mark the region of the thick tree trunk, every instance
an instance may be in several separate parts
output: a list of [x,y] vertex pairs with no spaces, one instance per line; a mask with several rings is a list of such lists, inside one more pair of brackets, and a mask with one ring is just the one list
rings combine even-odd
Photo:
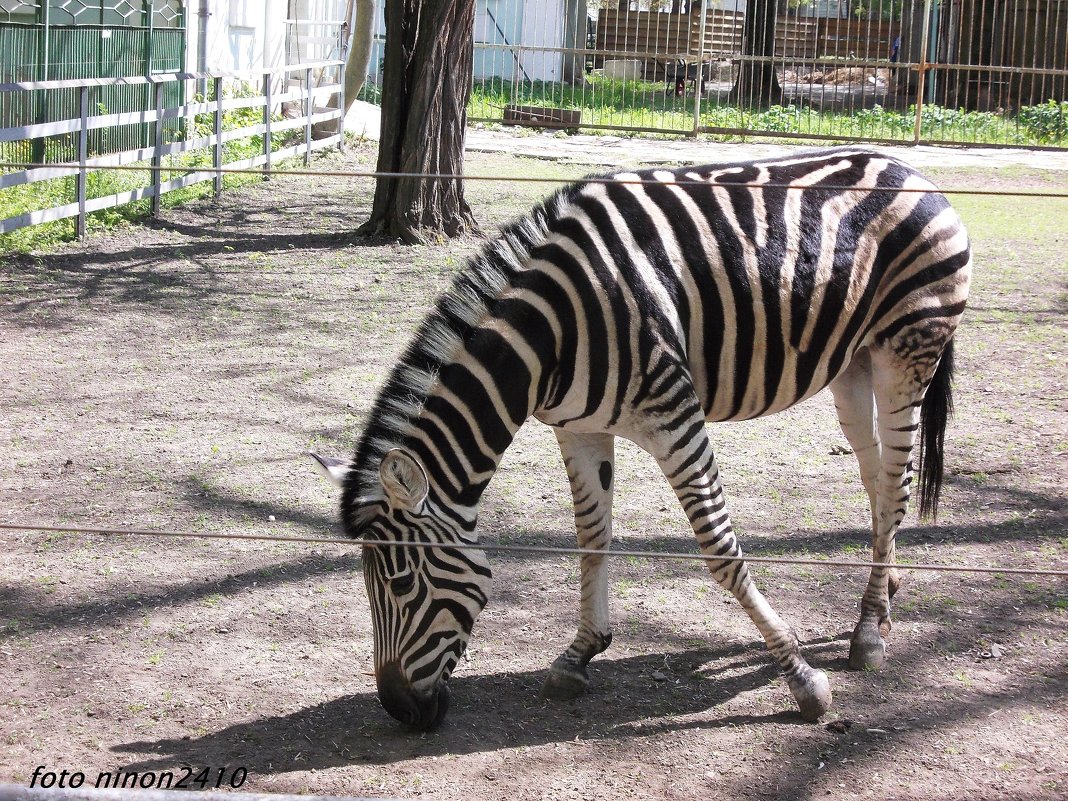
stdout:
[[768,61],[743,61],[740,65],[735,84],[730,96],[730,101],[746,108],[765,108],[783,103],[783,92],[771,59],[775,54],[776,0],[749,0],[744,18],[742,49],[743,55],[762,57]]
[[[378,166],[380,172],[456,175],[462,174],[467,105],[472,87],[474,0],[390,0],[385,5],[386,37],[382,92],[382,124]],[[410,243],[422,242],[426,236],[458,236],[478,230],[471,211],[465,200],[461,179],[379,178],[370,219],[359,228],[360,234],[396,237]]]

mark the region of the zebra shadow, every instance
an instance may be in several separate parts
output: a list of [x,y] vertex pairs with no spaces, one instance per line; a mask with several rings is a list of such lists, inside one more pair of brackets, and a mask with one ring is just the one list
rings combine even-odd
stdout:
[[[225,765],[246,767],[253,776],[363,765],[386,765],[415,758],[484,752],[584,739],[620,740],[694,728],[712,728],[770,723],[803,725],[778,670],[759,642],[651,655],[598,658],[590,667],[592,686],[585,696],[571,703],[548,702],[538,696],[545,670],[455,676],[450,683],[452,694],[451,711],[440,728],[430,733],[411,732],[387,716],[374,693],[357,693],[281,715],[253,718],[201,735],[113,745],[112,752],[139,755],[121,769],[125,772],[172,770],[184,765]],[[831,637],[807,645],[809,654],[840,647]]]

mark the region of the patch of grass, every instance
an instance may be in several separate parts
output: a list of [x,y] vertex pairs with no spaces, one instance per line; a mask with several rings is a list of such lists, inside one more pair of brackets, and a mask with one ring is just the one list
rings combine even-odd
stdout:
[[[0,190],[0,220],[77,201],[76,177],[71,175]],[[76,218],[69,218],[23,228],[0,235],[0,253],[27,253],[73,239],[76,234]],[[152,174],[148,170],[92,171],[86,177],[86,197],[90,200],[123,193],[151,185]],[[144,199],[87,214],[86,232],[105,230],[148,217],[151,210],[151,199]],[[174,169],[160,173],[165,182],[191,168],[213,166],[213,149],[200,149],[163,158],[163,167]],[[264,140],[261,134],[225,143],[223,147],[223,166],[263,153]],[[167,192],[161,198],[162,208],[172,208],[209,195],[214,191],[211,181]],[[262,122],[262,110],[255,108],[244,108],[225,112],[223,116],[223,131],[236,130]],[[196,117],[189,135],[191,139],[209,135],[213,130],[213,114],[203,114]],[[261,181],[256,175],[223,175],[223,190]],[[292,131],[272,135],[272,150],[285,146]],[[45,163],[65,161],[59,152],[46,152]],[[238,87],[230,95],[236,97],[251,96],[252,90]],[[127,166],[150,167],[151,161],[141,161]]]
[[[540,81],[518,84],[497,77],[475,83],[467,112],[473,120],[495,121],[503,119],[504,108],[512,104],[580,111],[582,124],[658,129],[667,133],[693,131],[695,104],[693,96],[677,97],[660,82],[608,79],[593,73],[580,84],[570,85]],[[878,106],[848,111],[822,111],[809,106],[790,104],[761,110],[727,105],[704,99],[699,114],[701,127],[782,133],[786,139],[793,135],[817,135],[848,138],[882,138],[913,141],[916,120],[916,106],[899,111]],[[1052,102],[1019,109],[1015,117],[987,112],[961,110],[937,105],[926,105],[920,110],[921,139],[968,143],[999,143],[1017,145],[1046,145],[1063,143],[1068,136],[1065,124],[1068,104]],[[619,131],[619,136],[639,135],[630,131]]]
[[51,594],[55,592],[58,579],[54,576],[47,575],[38,577],[37,581],[38,581],[43,591],[47,594]]
[[615,582],[615,592],[620,595],[626,595],[637,586],[636,582],[628,579],[620,579]]

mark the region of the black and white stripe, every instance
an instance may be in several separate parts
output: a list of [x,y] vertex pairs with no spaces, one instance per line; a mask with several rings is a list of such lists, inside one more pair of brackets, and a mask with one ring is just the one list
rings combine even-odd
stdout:
[[[587,181],[566,187],[502,233],[471,260],[420,328],[379,395],[352,463],[341,469],[342,517],[348,534],[390,541],[474,542],[478,501],[516,431],[531,415],[555,428],[571,482],[580,546],[605,549],[610,541],[614,436],[629,438],[654,456],[676,492],[705,555],[740,556],[704,422],[748,419],[784,410],[830,385],[844,432],[855,450],[873,510],[873,559],[888,566],[873,569],[851,647],[851,663],[859,667],[880,665],[889,624],[894,538],[908,501],[913,444],[921,432],[921,512],[936,509],[941,476],[941,442],[950,403],[952,337],[966,301],[971,265],[967,234],[944,196],[912,169],[891,157],[859,150],[839,150],[768,161],[616,174],[609,182]],[[445,712],[444,686],[489,592],[489,568],[481,552],[440,549],[376,549],[366,554],[365,573],[374,619],[376,669],[383,702],[394,715],[416,725],[434,725]],[[827,679],[803,660],[795,637],[755,587],[744,562],[711,560],[711,574],[742,603],[783,668],[805,718],[817,718],[831,703]],[[604,557],[582,559],[582,606],[577,637],[551,668],[545,691],[552,696],[572,696],[587,685],[585,664],[611,642]]]

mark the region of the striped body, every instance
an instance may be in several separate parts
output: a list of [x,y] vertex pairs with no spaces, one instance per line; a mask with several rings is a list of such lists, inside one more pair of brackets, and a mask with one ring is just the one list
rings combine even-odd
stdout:
[[[888,632],[894,535],[907,504],[910,457],[922,414],[932,416],[927,448],[939,467],[924,485],[928,504],[936,503],[948,392],[951,339],[966,299],[971,264],[967,236],[947,200],[905,164],[875,153],[842,150],[755,163],[627,173],[566,187],[502,234],[467,265],[421,327],[380,394],[351,465],[343,473],[342,517],[349,534],[392,541],[473,542],[478,501],[516,431],[531,415],[555,428],[573,489],[579,544],[604,549],[610,540],[614,436],[631,439],[654,456],[678,495],[704,553],[712,557],[739,556],[704,421],[749,419],[783,410],[831,385],[845,433],[855,448],[872,505],[874,557],[888,566],[873,570],[850,655],[855,664],[881,661],[882,637]],[[374,617],[376,670],[382,701],[392,714],[415,725],[434,725],[444,713],[446,680],[489,593],[489,569],[482,554],[445,549],[368,549],[364,569]],[[825,676],[805,663],[792,633],[757,591],[743,561],[711,561],[709,570],[745,607],[783,668],[805,717],[818,717],[830,702]],[[578,635],[550,670],[546,693],[570,697],[586,687],[585,663],[610,643],[605,559],[589,555],[582,560],[583,592]]]
[[[755,183],[933,189],[930,184],[897,161],[841,156],[801,159],[763,166],[654,170],[618,176],[664,182],[660,185],[590,185],[581,190],[568,218],[550,226],[551,241],[533,253],[556,267],[543,269],[562,284],[571,283],[570,300],[587,315],[580,329],[563,335],[579,348],[574,364],[561,365],[561,373],[574,378],[534,411],[539,418],[554,425],[585,417],[594,431],[642,404],[657,366],[678,365],[688,371],[707,421],[748,419],[780,411],[817,393],[843,370],[859,346],[892,333],[907,303],[933,303],[942,317],[942,298],[917,300],[907,296],[912,273],[935,263],[935,270],[921,279],[921,285],[961,270],[969,258],[964,231],[943,196],[911,193],[730,188],[730,183]],[[918,243],[907,259],[898,258],[911,243]],[[572,257],[577,246],[587,260]],[[963,306],[953,304],[951,320]]]

